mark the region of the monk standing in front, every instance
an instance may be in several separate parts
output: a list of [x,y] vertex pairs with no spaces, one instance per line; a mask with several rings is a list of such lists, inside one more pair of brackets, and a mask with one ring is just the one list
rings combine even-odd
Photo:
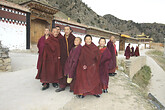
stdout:
[[115,38],[113,35],[110,39],[110,41],[108,42],[106,50],[103,52],[100,62],[100,67],[99,72],[100,70],[100,75],[102,86],[103,91],[104,93],[108,93],[108,89],[107,91],[108,87],[109,79],[109,75],[110,73],[112,77],[113,76],[115,72],[116,68],[116,57],[114,45],[113,43]]
[[45,43],[45,41],[49,36],[50,31],[49,28],[45,28],[45,30],[44,34],[45,32],[44,36],[41,37],[38,41],[37,48],[38,46],[38,56],[37,69],[39,69],[39,65],[41,65],[41,55],[42,55]]
[[85,45],[82,47],[78,63],[77,68],[75,81],[74,90],[74,94],[76,94],[79,98],[83,98],[87,95],[93,95],[97,97],[100,97],[100,95],[102,92],[101,84],[100,80],[99,69],[99,58],[100,60],[99,50],[97,46],[92,42],[92,38],[91,35],[86,35],[84,39],[85,41]]
[[48,39],[44,41],[46,42],[45,43],[42,55],[41,56],[41,62],[39,66],[38,73],[36,77],[36,79],[41,79],[39,80],[43,83],[43,87],[42,90],[47,90],[45,89],[49,88],[49,83],[57,84],[62,77],[62,71],[60,65],[60,47],[59,42],[57,37],[58,35],[57,28],[56,30],[55,28],[53,36],[52,34],[50,34]]
[[67,76],[64,75],[64,70],[65,64],[71,50],[75,45],[74,44],[75,36],[70,32],[72,32],[71,27],[67,25],[67,26],[64,27],[64,30],[65,34],[63,38],[62,36],[59,40],[60,46],[61,59],[60,60],[62,68],[62,73],[63,77],[59,80],[59,85],[60,85],[58,89],[55,91],[58,92],[64,91],[67,85]]

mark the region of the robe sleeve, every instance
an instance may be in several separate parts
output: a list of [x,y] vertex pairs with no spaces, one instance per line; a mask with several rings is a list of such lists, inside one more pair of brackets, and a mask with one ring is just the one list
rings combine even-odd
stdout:
[[75,55],[75,57],[73,59],[71,68],[70,69],[69,78],[72,78],[73,75],[76,70],[77,64],[78,64],[78,60],[80,55],[80,51],[79,50],[77,55]]

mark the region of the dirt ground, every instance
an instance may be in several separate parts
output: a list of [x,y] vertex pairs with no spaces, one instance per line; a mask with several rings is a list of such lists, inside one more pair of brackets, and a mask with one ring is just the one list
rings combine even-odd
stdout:
[[51,85],[49,89],[48,89],[44,91],[41,90],[41,84],[38,79],[37,81],[35,78],[37,72],[36,67],[37,58],[37,54],[29,53],[16,53],[12,52],[10,54],[12,61],[13,72],[1,72],[0,75],[0,110],[152,110],[153,108],[149,102],[148,100],[143,97],[144,96],[135,85],[131,83],[129,79],[124,73],[120,72],[118,72],[117,76],[113,77],[110,77],[109,87],[108,91],[110,93],[102,94],[100,98],[97,98],[93,96],[87,96],[83,99],[78,99],[76,96],[69,92],[69,88],[62,92],[58,93],[55,92],[55,87],[54,89]]

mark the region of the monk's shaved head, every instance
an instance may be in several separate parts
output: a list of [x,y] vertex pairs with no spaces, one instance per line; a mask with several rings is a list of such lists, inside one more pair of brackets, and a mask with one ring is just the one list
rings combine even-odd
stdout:
[[115,37],[113,36],[111,36],[110,39],[113,43],[115,41]]

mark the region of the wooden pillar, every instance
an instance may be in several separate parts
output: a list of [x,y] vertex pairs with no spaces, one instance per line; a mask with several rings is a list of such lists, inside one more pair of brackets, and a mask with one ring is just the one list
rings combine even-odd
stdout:
[[125,49],[125,38],[120,37],[119,42],[119,51],[124,51]]

